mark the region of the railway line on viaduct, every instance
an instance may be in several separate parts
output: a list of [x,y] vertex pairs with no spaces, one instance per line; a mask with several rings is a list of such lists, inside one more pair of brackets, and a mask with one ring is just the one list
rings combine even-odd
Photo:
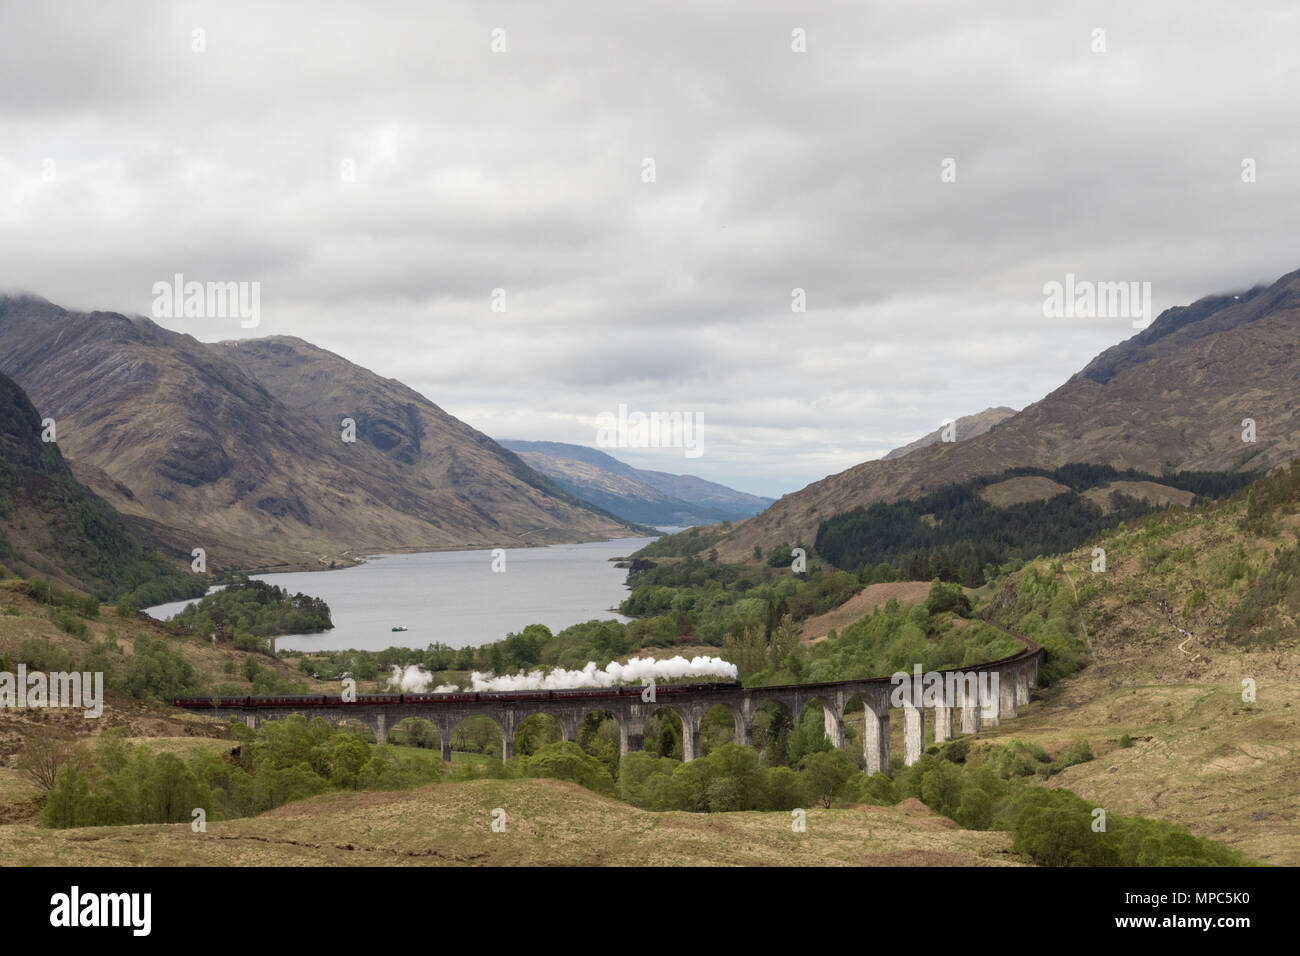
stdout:
[[[845,715],[860,700],[864,716],[863,748],[867,773],[889,771],[892,710],[902,710],[904,765],[912,765],[924,752],[926,719],[932,722],[935,743],[952,739],[958,724],[963,734],[1015,717],[1018,709],[1029,701],[1045,652],[1031,639],[988,622],[1025,645],[1018,654],[971,668],[940,671],[953,693],[915,700],[896,693],[893,677],[763,687],[684,685],[658,688],[653,700],[644,700],[642,687],[608,688],[578,693],[450,694],[441,699],[408,700],[395,694],[391,700],[320,698],[300,706],[217,706],[217,702],[177,701],[178,706],[217,717],[242,719],[249,727],[294,714],[323,718],[332,725],[354,720],[370,726],[378,742],[386,742],[389,729],[410,716],[426,719],[439,729],[443,760],[451,760],[451,736],[460,723],[473,716],[489,716],[501,730],[503,760],[513,757],[515,733],[522,721],[538,713],[556,718],[564,740],[575,741],[580,723],[591,712],[609,713],[619,726],[621,755],[643,748],[645,722],[659,710],[671,710],[682,720],[684,761],[701,756],[700,725],[706,713],[719,705],[732,713],[736,744],[751,746],[753,721],[758,709],[771,700],[797,719],[809,705],[819,705],[823,711],[826,731],[834,747],[845,747]],[[992,683],[960,681],[976,673],[996,677],[997,692],[989,693]]]

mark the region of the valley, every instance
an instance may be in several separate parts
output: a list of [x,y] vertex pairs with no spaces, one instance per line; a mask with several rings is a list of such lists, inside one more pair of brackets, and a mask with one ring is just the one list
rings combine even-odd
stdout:
[[[726,877],[744,900],[773,900],[774,870],[833,870],[836,889],[907,943],[1254,946],[1289,929],[1285,880],[1300,867],[1300,269],[1295,252],[1300,128],[1277,117],[1300,94],[1295,11],[1276,0],[1240,5],[1162,0],[1070,10],[1047,4],[680,3],[274,3],[111,4],[63,1],[0,8],[0,900],[32,945],[192,945],[198,933],[281,948],[382,932],[386,947],[425,947],[447,901],[483,893],[552,917],[616,872]],[[730,945],[713,897],[695,891],[672,924],[708,950]],[[359,889],[372,918],[359,924],[340,905]],[[252,899],[270,900],[277,917],[247,926]],[[978,907],[956,887],[981,882]]]

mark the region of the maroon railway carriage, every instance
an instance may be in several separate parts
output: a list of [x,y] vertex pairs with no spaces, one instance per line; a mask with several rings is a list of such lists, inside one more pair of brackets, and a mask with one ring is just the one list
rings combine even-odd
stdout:
[[[191,709],[226,709],[259,708],[281,709],[294,707],[387,706],[412,704],[565,701],[563,700],[640,696],[644,688],[636,684],[602,688],[583,688],[497,692],[463,692],[416,694],[386,694],[358,695],[353,701],[344,701],[341,697],[292,695],[247,697],[178,697],[173,700],[173,706]],[[673,696],[698,691],[706,692],[741,687],[737,681],[694,684],[674,684],[656,685],[654,694]]]

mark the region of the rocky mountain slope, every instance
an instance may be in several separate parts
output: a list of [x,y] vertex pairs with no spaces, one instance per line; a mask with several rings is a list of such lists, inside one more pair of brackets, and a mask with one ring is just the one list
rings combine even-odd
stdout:
[[110,506],[77,482],[55,443],[43,441],[42,419],[24,392],[9,378],[0,374],[0,566],[23,577],[46,576],[62,586],[78,588],[105,600],[127,595],[148,581],[158,585],[157,599],[201,594],[207,585],[196,583],[185,566],[188,556],[181,554],[160,554],[144,546],[121,517]]
[[[504,546],[602,538],[631,534],[625,524],[560,491],[513,455],[414,392],[296,339],[209,346],[145,319],[104,312],[75,314],[36,297],[0,298],[0,369],[25,388],[42,414],[56,419],[60,446],[80,478],[122,512],[150,522],[158,539],[185,550],[203,546],[216,566],[319,566],[365,550]],[[356,420],[356,442],[344,442],[340,422],[346,416]]]

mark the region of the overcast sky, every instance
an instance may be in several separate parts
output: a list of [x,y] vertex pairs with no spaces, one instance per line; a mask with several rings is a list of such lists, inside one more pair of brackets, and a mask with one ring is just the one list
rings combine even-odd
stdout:
[[[248,335],[294,334],[407,384],[490,436],[594,444],[601,411],[679,411],[703,416],[703,451],[607,449],[637,466],[694,474],[774,497],[919,437],[952,416],[1040,399],[1104,348],[1133,334],[1128,318],[1044,319],[1043,284],[1065,278],[1151,281],[1156,311],[1300,269],[1299,10],[1291,3],[1102,3],[982,2],[509,2],[105,3],[0,5],[0,289],[32,291],[66,307],[150,314],[154,283],[181,272],[187,280],[261,282],[261,325],[245,331],[235,319],[162,319],[206,342]],[[807,313],[791,312],[792,289],[806,290]],[[492,290],[505,289],[505,313],[492,311]],[[956,182],[941,181],[946,158],[956,160]],[[1257,182],[1242,182],[1245,159],[1255,160]]]

